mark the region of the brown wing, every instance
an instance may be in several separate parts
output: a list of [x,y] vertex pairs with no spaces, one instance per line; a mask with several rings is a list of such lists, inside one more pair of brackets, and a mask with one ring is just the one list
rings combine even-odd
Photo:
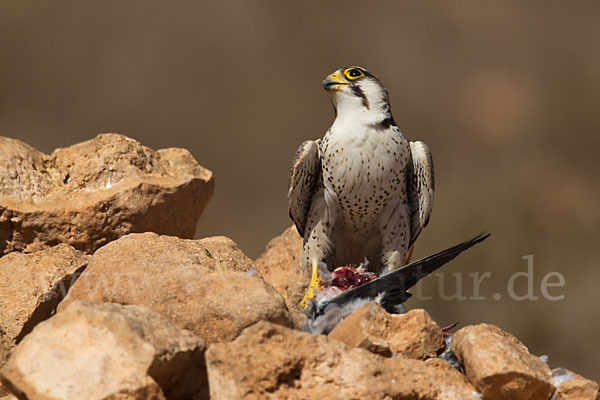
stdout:
[[408,170],[408,196],[411,219],[410,246],[414,243],[421,231],[428,223],[433,208],[434,190],[434,176],[433,161],[429,150],[425,143],[418,141],[410,142],[412,162]]
[[321,175],[321,166],[319,154],[319,140],[314,141],[310,140],[301,144],[296,153],[290,173],[288,196],[288,209],[291,218],[294,222],[300,235],[304,238],[304,231],[308,214],[313,196]]

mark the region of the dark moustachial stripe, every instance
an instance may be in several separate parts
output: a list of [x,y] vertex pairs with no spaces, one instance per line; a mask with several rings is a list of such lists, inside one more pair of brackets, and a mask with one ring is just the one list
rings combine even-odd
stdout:
[[390,115],[384,119],[380,122],[380,126],[384,129],[386,129],[390,127],[391,126],[397,126],[393,118],[394,117]]
[[362,105],[368,109],[369,109],[369,103],[365,94],[362,89],[359,86],[353,85],[351,87],[353,94],[361,98],[362,100]]

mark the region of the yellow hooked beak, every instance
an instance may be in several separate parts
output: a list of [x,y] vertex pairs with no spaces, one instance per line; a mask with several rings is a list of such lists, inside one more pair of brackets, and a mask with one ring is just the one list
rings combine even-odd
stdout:
[[341,85],[347,85],[348,83],[337,73],[333,73],[329,75],[328,75],[323,82],[323,88],[328,91],[334,90],[338,90]]

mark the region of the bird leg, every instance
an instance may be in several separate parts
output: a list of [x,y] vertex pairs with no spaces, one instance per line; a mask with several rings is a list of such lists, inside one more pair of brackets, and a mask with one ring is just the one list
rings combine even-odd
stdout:
[[[318,290],[323,286],[323,278],[327,279],[328,270],[326,265],[323,262],[330,251],[330,240],[333,223],[335,219],[335,212],[328,209],[322,189],[314,196],[314,200],[311,205],[304,238],[303,251],[303,271],[307,272],[308,266],[312,266],[311,280],[307,291],[300,304],[304,308],[306,308],[308,300],[313,298],[318,294]],[[319,273],[319,264],[324,265],[324,273]]]
[[307,308],[307,301],[315,297],[319,289],[322,287],[323,283],[318,271],[318,264],[312,264],[312,271],[310,283],[307,291],[300,304],[303,308]]

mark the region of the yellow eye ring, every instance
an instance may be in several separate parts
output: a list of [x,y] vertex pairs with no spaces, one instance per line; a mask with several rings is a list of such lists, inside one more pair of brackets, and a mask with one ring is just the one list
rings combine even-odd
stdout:
[[345,76],[348,80],[355,80],[357,79],[365,76],[363,72],[360,69],[356,68],[348,68],[343,72]]

